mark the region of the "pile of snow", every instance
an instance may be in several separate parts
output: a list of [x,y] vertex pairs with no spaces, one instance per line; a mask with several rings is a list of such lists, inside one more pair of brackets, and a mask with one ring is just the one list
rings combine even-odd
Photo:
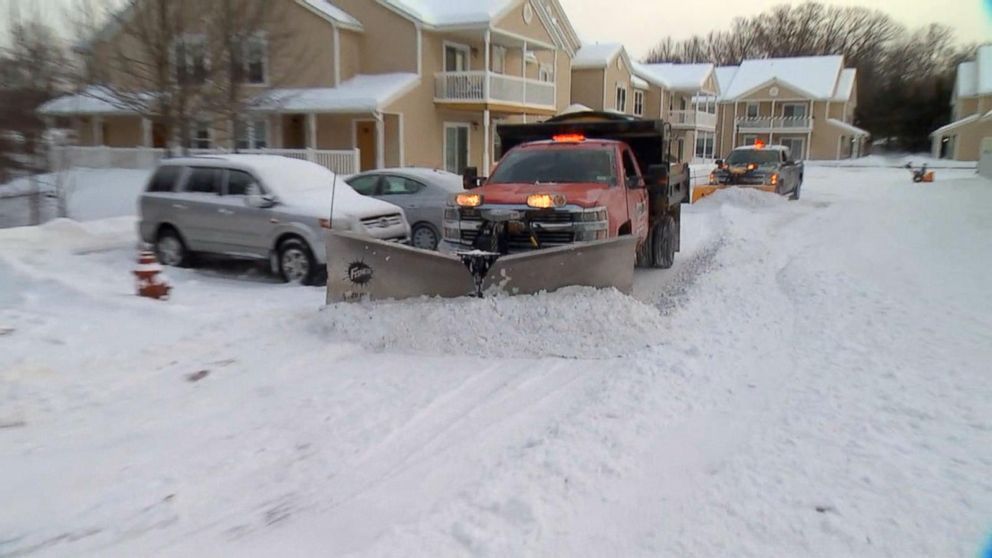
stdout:
[[614,290],[599,290],[588,288],[567,288],[551,293],[513,297],[499,297],[482,299],[466,298],[449,300],[421,299],[416,301],[329,305],[322,313],[318,326],[321,332],[334,340],[358,343],[374,351],[503,357],[614,358],[657,344],[663,337],[664,323],[657,309]]
[[924,164],[936,168],[942,167],[946,168],[975,169],[976,165],[975,161],[957,161],[945,159],[936,159],[928,154],[919,153],[917,154],[889,154],[883,155],[875,154],[857,158],[832,161],[805,161],[806,166],[833,167],[903,167],[909,162],[915,167]]

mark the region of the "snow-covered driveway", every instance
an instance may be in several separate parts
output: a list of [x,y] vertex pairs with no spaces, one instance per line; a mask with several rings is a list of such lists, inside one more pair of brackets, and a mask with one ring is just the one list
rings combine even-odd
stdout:
[[906,170],[810,168],[800,203],[740,190],[719,194],[685,210],[682,252],[673,271],[638,271],[634,296],[579,289],[531,297],[322,307],[323,290],[287,287],[244,265],[170,271],[176,296],[164,304],[132,296],[133,220],[127,218],[0,231],[0,556],[11,555],[733,556],[974,556],[992,533],[992,185],[966,170],[939,170],[937,184],[912,185]]

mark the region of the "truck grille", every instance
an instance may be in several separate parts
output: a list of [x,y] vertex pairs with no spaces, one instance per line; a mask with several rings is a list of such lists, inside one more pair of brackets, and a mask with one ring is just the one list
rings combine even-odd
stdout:
[[[575,238],[574,232],[568,231],[539,231],[535,234],[542,246],[558,245],[572,243]],[[532,248],[528,235],[524,234],[511,234],[509,238],[510,249],[525,249]],[[462,241],[470,243],[474,242],[479,231],[471,230],[461,230],[461,237]]]
[[368,229],[384,229],[396,226],[401,225],[403,221],[401,214],[389,214],[391,215],[386,215],[363,219],[361,221],[364,227]]
[[[543,223],[572,223],[574,212],[564,211],[524,211],[524,220]],[[460,219],[464,221],[482,221],[481,215],[478,209],[461,208],[460,213]]]

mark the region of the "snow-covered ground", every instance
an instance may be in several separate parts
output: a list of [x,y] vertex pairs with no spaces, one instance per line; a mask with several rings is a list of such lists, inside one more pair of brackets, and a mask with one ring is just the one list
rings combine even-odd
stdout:
[[198,270],[168,270],[176,288],[172,300],[160,303],[133,296],[134,223],[131,217],[0,230],[0,555],[503,556],[975,556],[992,531],[992,183],[967,170],[942,170],[935,184],[912,184],[906,170],[810,167],[799,203],[745,190],[720,193],[684,210],[683,250],[674,269],[637,271],[634,296],[580,289],[536,296],[486,300],[420,301],[322,307],[323,290],[284,286],[248,265],[215,263]]

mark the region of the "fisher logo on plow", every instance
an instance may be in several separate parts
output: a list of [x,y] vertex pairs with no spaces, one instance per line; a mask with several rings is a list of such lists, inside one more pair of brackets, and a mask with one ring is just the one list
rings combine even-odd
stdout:
[[366,285],[372,280],[374,273],[373,269],[368,265],[361,261],[355,261],[350,264],[347,271],[347,279],[354,284],[362,286]]

